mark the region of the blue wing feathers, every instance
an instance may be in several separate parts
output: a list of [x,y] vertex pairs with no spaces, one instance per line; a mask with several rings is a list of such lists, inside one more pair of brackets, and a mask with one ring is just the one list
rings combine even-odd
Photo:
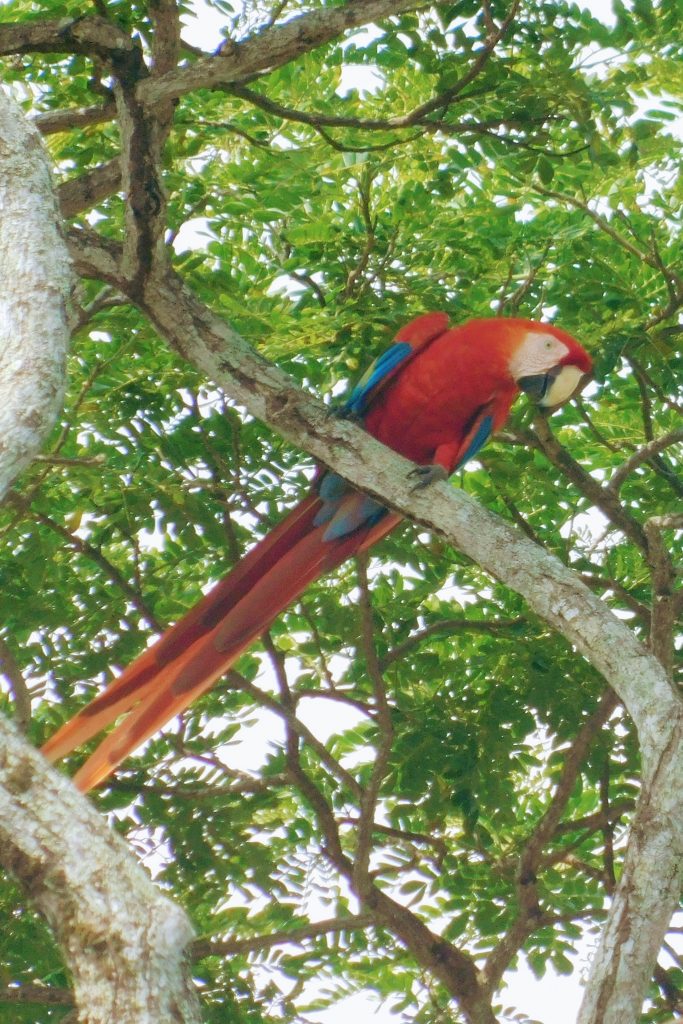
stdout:
[[[315,516],[314,523],[316,527],[328,524],[323,536],[323,541],[330,542],[338,540],[350,534],[361,527],[375,525],[386,513],[387,509],[373,498],[356,491],[337,474],[328,471],[322,478],[318,486],[318,492],[323,504]],[[476,455],[486,443],[492,432],[493,416],[489,414],[481,415],[470,430],[465,448],[458,460],[456,471]]]
[[345,413],[353,415],[361,415],[365,412],[368,403],[378,385],[400,365],[413,351],[412,346],[406,342],[396,342],[384,351],[371,365],[352,391],[345,405]]
[[456,470],[464,465],[467,461],[475,456],[485,444],[490,436],[492,431],[493,417],[490,415],[485,415],[477,425],[470,439],[466,449],[459,459],[456,467]]
[[[387,381],[393,377],[401,366],[447,329],[448,317],[444,314],[426,314],[412,321],[400,332],[396,341],[377,357],[354,387],[343,407],[342,415],[362,420],[370,404]],[[386,514],[387,509],[377,501],[354,490],[338,474],[327,471],[319,481],[317,488],[321,504],[313,521],[315,527],[326,526],[323,536],[324,541],[331,542],[341,539],[361,528],[374,525]],[[474,435],[462,461],[474,454],[484,443],[490,432],[490,419],[485,433],[483,422]],[[402,340],[402,336],[411,340]]]
[[336,473],[329,471],[324,474],[318,485],[318,493],[323,503],[313,519],[313,525],[317,527],[329,522],[336,514],[345,496],[351,489],[345,480]]

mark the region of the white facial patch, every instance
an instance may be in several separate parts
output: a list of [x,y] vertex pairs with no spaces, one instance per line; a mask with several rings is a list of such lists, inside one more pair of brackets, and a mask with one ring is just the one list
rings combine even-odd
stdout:
[[510,361],[510,371],[515,380],[526,377],[544,373],[558,365],[570,350],[565,345],[552,335],[541,332],[528,332],[523,341],[513,354]]
[[582,371],[578,367],[571,365],[567,365],[562,367],[559,373],[552,382],[539,404],[545,407],[550,407],[564,403],[575,391],[583,375]]

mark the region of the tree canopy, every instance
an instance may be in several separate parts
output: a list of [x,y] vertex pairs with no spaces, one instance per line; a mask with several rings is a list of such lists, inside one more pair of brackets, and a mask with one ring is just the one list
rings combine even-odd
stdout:
[[[213,314],[305,389],[333,403],[408,318],[442,308],[456,321],[495,315],[551,320],[578,337],[594,355],[596,379],[580,397],[548,418],[519,401],[507,428],[454,483],[572,569],[675,677],[676,550],[683,486],[679,477],[682,276],[680,127],[683,81],[679,2],[618,1],[605,23],[580,4],[554,0],[502,2],[207,2],[223,19],[225,42],[215,54],[187,42],[182,33],[202,14],[175,0],[9,1],[0,8],[0,78],[45,135],[75,269],[74,332],[64,413],[42,455],[21,475],[0,511],[0,705],[39,744],[199,598],[308,488],[314,461],[242,405],[173,329],[173,302],[156,306],[155,266],[177,275],[178,325]],[[536,974],[573,971],[578,939],[599,930],[618,881],[639,790],[641,751],[631,719],[601,673],[515,591],[435,534],[408,522],[371,552],[315,584],[213,690],[122,767],[94,798],[167,894],[186,908],[197,930],[192,966],[208,1022],[294,1022],[356,990],[373,991],[404,1021],[521,1021],[497,994],[504,975],[524,957]],[[0,993],[18,1023],[58,1021],[70,1010],[69,979],[59,949],[17,884],[1,885]],[[681,953],[667,940],[640,1021],[664,1022],[682,1005]]]

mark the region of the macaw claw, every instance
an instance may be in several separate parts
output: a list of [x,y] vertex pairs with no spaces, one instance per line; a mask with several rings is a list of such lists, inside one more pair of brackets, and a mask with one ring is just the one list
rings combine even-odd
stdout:
[[438,481],[443,481],[448,479],[448,474],[445,468],[438,464],[431,464],[423,466],[417,466],[408,472],[408,477],[414,477],[418,478],[416,482],[411,489],[411,493],[425,488]]
[[344,405],[333,404],[327,406],[328,415],[333,418],[348,421],[362,425],[363,421],[363,416],[359,413],[349,409]]

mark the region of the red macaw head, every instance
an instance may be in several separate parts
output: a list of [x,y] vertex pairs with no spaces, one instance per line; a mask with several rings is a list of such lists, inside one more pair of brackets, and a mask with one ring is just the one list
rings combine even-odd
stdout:
[[509,370],[518,387],[526,393],[539,405],[546,408],[555,407],[567,401],[577,390],[584,377],[592,371],[592,358],[573,337],[559,328],[542,323],[515,319],[509,321],[514,339],[509,358]]

